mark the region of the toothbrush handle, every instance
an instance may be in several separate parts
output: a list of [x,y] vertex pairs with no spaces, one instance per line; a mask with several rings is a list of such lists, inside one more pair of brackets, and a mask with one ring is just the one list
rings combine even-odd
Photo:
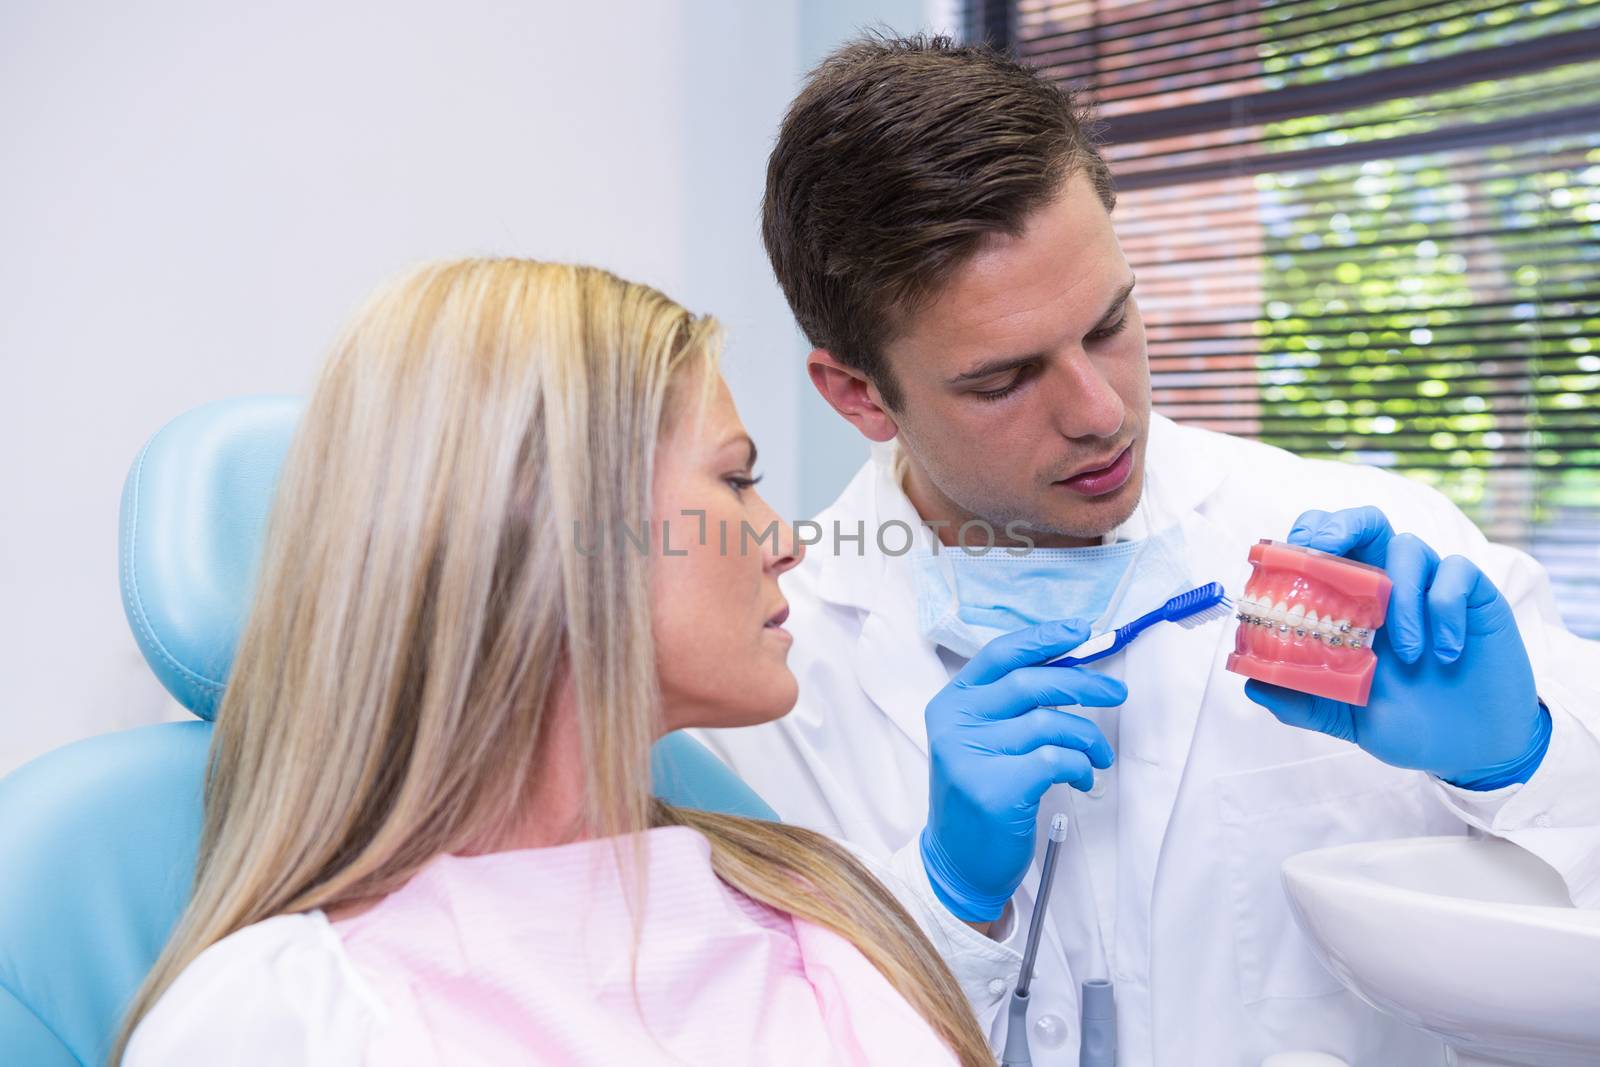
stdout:
[[1119,650],[1128,643],[1129,637],[1123,628],[1117,630],[1094,635],[1067,653],[1049,661],[1045,665],[1062,667],[1079,666],[1108,656]]

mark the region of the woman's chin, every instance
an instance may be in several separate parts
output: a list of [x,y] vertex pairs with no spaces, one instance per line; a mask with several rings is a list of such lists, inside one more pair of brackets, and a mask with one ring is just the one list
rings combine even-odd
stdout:
[[673,727],[732,728],[758,725],[780,719],[792,710],[798,698],[798,683],[791,671],[781,665],[776,672],[763,672],[763,678],[750,680],[725,694],[718,694],[714,699],[698,701],[691,716],[684,716],[693,719]]
[[774,721],[787,715],[794,707],[798,698],[798,684],[793,674],[784,666],[781,677],[775,678],[768,684],[747,692],[740,702],[740,708],[734,713],[740,721],[728,724],[741,726],[754,725]]

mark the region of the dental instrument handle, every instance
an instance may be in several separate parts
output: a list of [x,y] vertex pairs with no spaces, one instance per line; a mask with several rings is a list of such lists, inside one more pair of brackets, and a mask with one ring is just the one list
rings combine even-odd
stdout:
[[1069,822],[1064,814],[1058,812],[1052,818],[1019,979],[1009,1004],[1006,1039],[1001,1060],[1001,1067],[1032,1067],[1027,1018],[1029,990],[1060,845],[1067,835]]
[[1031,1050],[1029,1045],[1027,1012],[1028,1008],[1028,997],[1024,994],[1014,993],[1009,1003],[1006,1038],[1000,1063],[1002,1067],[1032,1067]]
[[1079,1067],[1116,1067],[1117,1053],[1117,1039],[1114,988],[1109,979],[1090,979],[1082,983],[1080,1006],[1080,1044]]
[[1045,853],[1042,863],[1041,876],[1035,901],[1016,993],[1026,998],[1030,986],[1057,860],[1059,845],[1065,840],[1068,830],[1068,818],[1063,812],[1052,816]]

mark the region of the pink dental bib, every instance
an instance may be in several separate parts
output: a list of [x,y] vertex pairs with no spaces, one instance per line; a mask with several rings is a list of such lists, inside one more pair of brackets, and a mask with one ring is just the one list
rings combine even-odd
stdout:
[[922,1019],[853,946],[829,931],[761,905],[723,883],[711,870],[709,842],[694,830],[672,826],[645,834],[647,881],[635,970],[631,970],[634,937],[612,840],[463,857],[442,855],[374,909],[333,925],[351,960],[384,1005],[386,1019],[374,1029],[368,1064],[612,1064],[617,1063],[754,1064],[940,1064],[955,1060]]

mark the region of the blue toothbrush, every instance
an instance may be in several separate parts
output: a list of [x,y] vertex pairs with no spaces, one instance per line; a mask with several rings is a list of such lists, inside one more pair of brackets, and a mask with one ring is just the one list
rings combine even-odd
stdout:
[[1175,622],[1187,628],[1193,628],[1231,613],[1232,604],[1220,583],[1213,582],[1174,597],[1158,608],[1115,630],[1093,635],[1067,653],[1046,663],[1052,666],[1077,666],[1103,658],[1120,650],[1151,625],[1163,621]]

